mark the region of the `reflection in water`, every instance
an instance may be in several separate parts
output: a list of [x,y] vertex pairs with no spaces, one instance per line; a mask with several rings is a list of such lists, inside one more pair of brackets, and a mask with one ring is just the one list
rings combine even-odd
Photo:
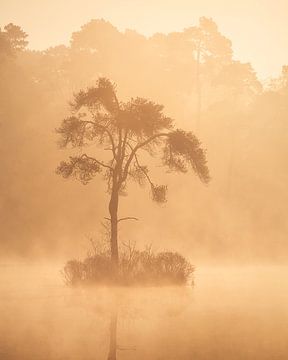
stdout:
[[90,288],[67,288],[59,278],[59,266],[16,266],[2,267],[0,273],[0,359],[7,360],[100,360],[104,359],[147,360],[201,360],[288,360],[288,285],[287,280],[288,268],[280,267],[204,268],[197,272],[195,288],[133,288],[128,289]]
[[[115,289],[110,289],[109,293],[112,299],[110,314],[109,335],[109,349],[108,356],[107,360],[116,360],[117,358],[117,350],[126,351],[135,350],[135,348],[134,347],[120,346],[119,345],[117,341],[118,321],[119,309],[119,303],[121,303],[121,292],[120,292]],[[124,301],[125,303],[125,298]]]
[[117,304],[111,312],[110,327],[110,344],[109,349],[108,360],[116,360],[117,356],[117,329],[118,311],[118,307]]
[[[117,360],[117,351],[127,351],[126,356],[127,359],[131,357],[138,359],[148,359],[146,354],[147,349],[140,348],[144,345],[141,342],[137,353],[131,354],[131,351],[136,351],[136,347],[131,345],[131,339],[137,340],[137,333],[145,332],[147,325],[156,324],[158,319],[172,319],[174,320],[181,316],[189,304],[191,305],[191,301],[192,287],[169,287],[151,288],[147,288],[110,288],[105,296],[109,298],[108,311],[110,315],[109,330],[109,334],[107,343],[109,347],[107,360]],[[123,324],[131,324],[132,319],[131,332],[133,333],[122,337],[124,328],[118,329],[118,321],[120,317]],[[120,345],[118,339],[119,334],[125,343]],[[129,326],[125,326],[126,331]],[[130,344],[127,346],[127,340]]]

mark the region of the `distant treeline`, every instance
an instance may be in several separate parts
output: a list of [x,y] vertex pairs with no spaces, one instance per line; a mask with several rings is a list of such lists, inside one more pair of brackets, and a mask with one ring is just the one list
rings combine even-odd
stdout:
[[[1,132],[0,221],[2,254],[30,254],[43,252],[66,251],[76,245],[82,234],[96,228],[105,210],[103,188],[94,184],[83,188],[73,183],[63,185],[63,180],[55,176],[55,167],[63,156],[57,149],[54,130],[61,119],[67,115],[68,103],[73,93],[94,83],[99,76],[105,76],[119,85],[120,97],[125,99],[135,94],[151,99],[164,105],[167,113],[181,126],[196,132],[207,149],[212,178],[210,189],[200,189],[191,177],[177,179],[171,176],[170,181],[177,190],[164,212],[146,210],[144,196],[142,213],[149,223],[138,224],[137,237],[160,237],[163,246],[177,243],[178,249],[192,252],[197,256],[224,256],[236,253],[241,259],[256,257],[281,258],[288,247],[285,235],[288,229],[285,215],[288,209],[288,201],[286,156],[288,148],[288,67],[284,65],[280,76],[262,85],[250,64],[234,60],[231,41],[221,34],[214,20],[202,17],[196,26],[168,34],[156,34],[148,38],[132,30],[121,32],[106,20],[93,20],[71,35],[70,46],[61,45],[42,51],[29,51],[27,34],[18,25],[8,24],[2,28],[0,34],[0,128]],[[154,220],[159,234],[149,228]],[[167,227],[167,217],[174,220]]]

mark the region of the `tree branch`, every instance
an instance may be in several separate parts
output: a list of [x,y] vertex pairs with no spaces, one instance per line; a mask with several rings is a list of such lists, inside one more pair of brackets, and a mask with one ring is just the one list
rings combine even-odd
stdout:
[[152,187],[153,184],[148,174],[144,169],[143,166],[140,165],[136,153],[134,154],[136,155],[134,155],[136,163],[138,167],[143,173]]
[[[136,153],[135,153],[134,157],[136,162],[137,167],[141,170],[147,179],[150,184],[150,185],[154,185],[153,184],[148,174],[140,164]],[[129,146],[131,150],[133,150],[132,146],[128,143],[128,147]]]
[[81,158],[86,158],[94,161],[101,166],[107,168],[111,170],[112,170],[114,169],[110,166],[94,158],[87,155],[88,154],[83,154],[82,153]]
[[[139,219],[135,217],[126,217],[122,218],[118,219],[117,223],[118,222],[128,220],[134,220],[138,221]],[[105,220],[111,221],[111,219],[107,217],[104,217]]]
[[126,220],[134,220],[138,221],[139,219],[135,217],[126,217],[118,219],[118,222]]
[[122,181],[123,183],[126,179],[128,174],[129,167],[133,158],[138,150],[141,148],[142,148],[157,138],[162,137],[168,137],[169,135],[169,133],[160,133],[152,136],[143,142],[135,146],[130,155],[125,165],[123,174]]
[[106,126],[102,125],[92,121],[86,120],[80,120],[81,122],[86,124],[90,124],[97,127],[107,133],[108,137],[109,137],[112,148],[112,150],[111,148],[114,158],[116,158],[116,147],[114,142],[113,137],[111,133],[107,128]]
[[128,134],[128,129],[126,129],[124,135],[124,137],[122,145],[122,161],[123,161],[125,156],[126,150],[126,146]]

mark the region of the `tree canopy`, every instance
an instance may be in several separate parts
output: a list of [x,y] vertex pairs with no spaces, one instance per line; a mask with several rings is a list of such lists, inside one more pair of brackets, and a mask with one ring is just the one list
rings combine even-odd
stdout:
[[28,44],[28,41],[25,39],[29,36],[20,28],[22,27],[12,24],[14,23],[9,23],[8,25],[4,26],[4,31],[0,29],[0,56],[7,55],[7,56],[11,56],[15,55],[15,52],[24,50]]
[[111,179],[117,172],[117,182],[120,189],[124,190],[129,179],[138,180],[141,184],[145,179],[150,183],[153,200],[161,202],[166,200],[166,187],[162,185],[156,185],[150,178],[147,165],[140,164],[138,155],[141,150],[147,152],[152,156],[161,154],[162,164],[170,170],[184,172],[190,167],[203,182],[207,183],[210,179],[206,159],[205,152],[201,147],[201,143],[193,133],[174,128],[173,120],[163,114],[163,106],[142,98],[133,98],[126,102],[120,102],[117,97],[115,84],[105,78],[100,78],[97,82],[96,86],[77,93],[71,103],[72,115],[64,119],[57,131],[61,136],[59,143],[60,147],[84,148],[92,143],[96,144],[111,151],[111,156],[106,162],[96,156],[85,153],[75,156],[71,156],[69,160],[62,162],[56,171],[66,178],[73,176],[86,185],[97,173],[103,172],[104,179],[108,179],[108,188],[111,184]]

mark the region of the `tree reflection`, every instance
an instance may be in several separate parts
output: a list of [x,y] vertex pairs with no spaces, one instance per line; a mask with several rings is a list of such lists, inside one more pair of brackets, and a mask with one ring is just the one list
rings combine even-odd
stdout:
[[111,312],[110,327],[110,341],[108,357],[107,359],[110,360],[116,360],[117,356],[117,331],[118,311],[118,307],[116,306],[115,305]]

